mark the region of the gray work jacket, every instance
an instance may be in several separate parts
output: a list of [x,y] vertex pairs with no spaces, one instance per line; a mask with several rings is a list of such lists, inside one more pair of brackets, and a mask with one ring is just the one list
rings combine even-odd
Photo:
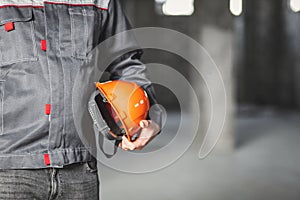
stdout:
[[[72,93],[74,89],[74,80],[78,73],[83,73],[82,63],[87,59],[90,52],[103,41],[111,36],[128,29],[129,25],[117,0],[0,0],[0,7],[0,169],[18,169],[56,167],[62,167],[69,164],[88,161],[92,158],[89,152],[89,146],[83,144],[77,133],[74,123],[72,105]],[[106,69],[111,75],[111,79],[122,79],[137,82],[145,88],[151,99],[152,105],[154,101],[151,84],[145,74],[145,66],[139,61],[141,50],[133,50],[119,58],[110,66]],[[108,51],[122,49],[123,45],[114,44]],[[135,41],[125,41],[128,48]]]

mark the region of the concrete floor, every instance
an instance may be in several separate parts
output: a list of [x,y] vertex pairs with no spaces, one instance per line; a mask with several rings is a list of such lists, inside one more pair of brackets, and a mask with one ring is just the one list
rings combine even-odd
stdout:
[[200,145],[194,143],[190,149],[182,157],[169,167],[152,173],[142,174],[128,174],[116,171],[102,165],[99,166],[101,181],[101,200],[118,200],[122,199],[129,200],[200,200],[270,200],[300,200],[300,114],[292,112],[280,112],[266,111],[264,112],[256,112],[245,115],[240,115],[236,121],[237,126],[236,149],[230,153],[215,152],[203,160],[198,160],[198,152]]

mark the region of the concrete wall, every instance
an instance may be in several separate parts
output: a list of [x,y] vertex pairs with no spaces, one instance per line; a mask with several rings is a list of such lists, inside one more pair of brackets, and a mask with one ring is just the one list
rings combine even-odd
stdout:
[[299,56],[300,52],[299,48],[300,42],[299,27],[300,23],[299,18],[299,13],[293,13],[290,9],[286,0],[244,0],[244,10],[242,15],[235,21],[236,25],[236,32],[243,36],[237,37],[239,56],[242,57],[236,61],[239,69],[238,74],[238,97],[239,103],[254,104],[266,106],[274,106],[286,108],[290,108],[299,107],[299,82],[297,77],[299,77]]
[[300,23],[300,13],[296,13],[292,11],[289,9],[287,4],[283,4],[284,13],[284,35],[286,44],[285,45],[285,53],[284,66],[292,66],[291,69],[290,77],[286,77],[286,79],[291,79],[292,81],[291,83],[292,91],[291,91],[293,95],[294,101],[292,101],[292,104],[296,106],[299,110],[300,106],[300,66],[300,27],[299,29]]

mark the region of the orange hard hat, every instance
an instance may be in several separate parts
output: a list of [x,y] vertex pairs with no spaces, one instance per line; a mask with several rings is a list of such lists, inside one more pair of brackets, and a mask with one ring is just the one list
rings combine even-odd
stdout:
[[125,132],[129,141],[131,141],[133,136],[137,134],[140,129],[139,122],[147,118],[148,112],[150,105],[148,97],[146,92],[139,86],[136,83],[118,80],[114,80],[106,82],[102,83],[98,82],[97,81],[96,86],[102,95],[103,99],[108,103],[106,107],[108,110],[111,117],[112,117],[116,124],[120,126]]

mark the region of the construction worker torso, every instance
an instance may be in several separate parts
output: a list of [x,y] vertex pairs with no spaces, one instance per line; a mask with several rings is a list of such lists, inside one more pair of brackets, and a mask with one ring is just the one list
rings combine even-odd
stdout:
[[[72,94],[74,90],[74,80],[80,71],[82,63],[89,59],[89,55],[94,48],[110,36],[130,28],[117,0],[89,0],[84,1],[68,0],[46,0],[0,0],[0,7],[0,169],[16,169],[58,167],[79,162],[85,162],[91,160],[91,156],[89,152],[89,146],[83,145],[77,133],[74,122],[72,104]],[[133,81],[137,79],[145,89],[151,84],[142,74],[145,67],[138,59],[131,60],[133,56],[125,56],[123,61],[110,68],[113,78],[119,77]],[[133,64],[137,73],[122,73],[124,66],[131,67]],[[136,50],[129,53],[139,58],[140,51]],[[131,41],[127,41],[129,46]]]

